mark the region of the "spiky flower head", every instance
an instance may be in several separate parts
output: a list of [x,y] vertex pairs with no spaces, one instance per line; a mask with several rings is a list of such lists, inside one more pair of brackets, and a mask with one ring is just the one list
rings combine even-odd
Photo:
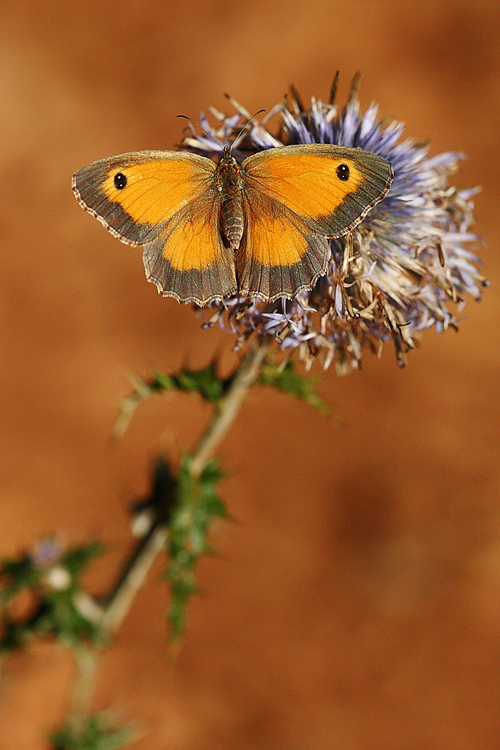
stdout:
[[[378,106],[373,102],[363,114],[357,98],[358,76],[353,82],[347,104],[340,110],[335,103],[336,77],[328,103],[314,98],[306,109],[295,91],[260,122],[250,120],[244,140],[239,139],[233,154],[238,161],[261,150],[292,144],[323,143],[362,148],[379,155],[391,162],[395,176],[388,195],[372,210],[349,236],[331,240],[331,258],[326,276],[322,277],[311,291],[301,291],[293,301],[282,298],[270,303],[254,298],[235,297],[211,303],[213,314],[205,325],[214,325],[216,321],[237,335],[237,346],[256,335],[273,335],[279,348],[286,353],[296,352],[308,366],[318,357],[326,368],[334,361],[338,373],[343,374],[360,366],[364,349],[379,353],[385,340],[394,342],[398,365],[405,366],[406,352],[414,347],[419,332],[434,326],[439,331],[456,328],[466,293],[478,299],[487,283],[477,267],[481,262],[471,248],[479,243],[479,237],[468,230],[473,223],[473,196],[480,188],[460,189],[449,185],[449,177],[455,173],[462,154],[449,151],[429,158],[427,146],[408,139],[400,141],[405,125],[398,122],[382,123],[378,118]],[[213,128],[202,114],[201,122],[207,133],[199,135],[192,130],[184,139],[184,147],[215,157],[231,144],[250,114],[234,100],[230,99],[238,114],[229,117],[211,109],[219,124]],[[266,126],[275,114],[281,115],[281,126],[276,136]]]

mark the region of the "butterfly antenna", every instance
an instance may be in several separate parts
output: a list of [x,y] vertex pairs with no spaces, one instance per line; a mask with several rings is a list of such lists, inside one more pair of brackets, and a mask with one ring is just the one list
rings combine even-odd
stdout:
[[212,133],[210,133],[198,123],[191,118],[185,115],[180,114],[176,116],[179,118],[185,119],[187,120],[200,129],[209,139],[213,140],[217,140]]
[[241,139],[245,132],[249,124],[260,114],[265,112],[267,110],[261,109],[252,116],[253,117],[248,118],[246,122],[239,132],[238,134],[231,144],[230,149],[231,150],[236,146],[237,142]]

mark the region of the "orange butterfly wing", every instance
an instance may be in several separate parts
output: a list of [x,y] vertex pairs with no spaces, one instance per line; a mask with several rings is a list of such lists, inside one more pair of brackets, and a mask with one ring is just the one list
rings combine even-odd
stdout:
[[161,293],[183,302],[193,301],[201,305],[229,296],[236,290],[234,254],[227,251],[222,242],[218,228],[219,198],[214,181],[216,166],[211,160],[189,153],[169,151],[145,151],[125,154],[94,162],[76,173],[73,179],[73,190],[81,206],[99,220],[113,234],[127,244],[144,246],[144,262],[148,279],[154,282]]
[[308,224],[282,204],[268,197],[262,192],[247,190],[243,200],[246,230],[241,244],[236,254],[237,273],[240,294],[244,296],[260,296],[268,302],[282,296],[294,297],[300,290],[312,288],[318,278],[326,274],[330,253],[329,241],[323,235],[312,232]]
[[237,287],[234,252],[223,245],[219,229],[219,197],[205,193],[173,216],[163,227],[157,238],[146,244],[143,256],[147,279],[155,283],[159,291],[165,296],[171,296],[181,302],[192,301],[203,307],[216,299],[224,299],[237,292]]
[[271,300],[281,296],[293,297],[302,289],[311,289],[318,277],[325,274],[330,256],[330,238],[341,236],[353,230],[363,219],[371,208],[387,194],[393,177],[392,167],[385,159],[360,149],[317,144],[309,144],[267,150],[247,158],[242,165],[244,188],[244,208],[246,220],[246,234],[237,255],[238,276],[241,292],[250,295],[258,295]]

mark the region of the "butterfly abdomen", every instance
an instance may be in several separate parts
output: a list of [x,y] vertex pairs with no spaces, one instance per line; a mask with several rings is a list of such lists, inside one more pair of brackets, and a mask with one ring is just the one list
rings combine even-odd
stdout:
[[241,196],[236,196],[224,200],[221,205],[221,226],[222,232],[230,248],[236,250],[239,248],[244,231],[244,218],[241,200]]
[[216,176],[218,189],[220,193],[220,229],[231,250],[235,250],[239,248],[244,232],[244,216],[242,202],[242,183],[239,166],[234,158],[230,153],[226,152],[219,163]]

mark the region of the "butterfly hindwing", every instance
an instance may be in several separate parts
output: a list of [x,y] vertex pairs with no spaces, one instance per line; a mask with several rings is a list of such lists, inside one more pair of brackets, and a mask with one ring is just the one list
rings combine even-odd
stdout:
[[234,252],[223,245],[219,229],[219,197],[209,192],[191,202],[168,221],[155,239],[145,245],[143,257],[147,278],[155,283],[159,292],[166,296],[171,296],[181,302],[193,301],[201,306],[206,305],[215,299],[224,299],[237,292]]
[[245,296],[259,295],[266,300],[271,301],[281,296],[293,297],[301,290],[313,287],[318,277],[326,273],[330,252],[329,242],[326,237],[311,230],[308,224],[282,204],[259,191],[255,191],[249,188],[244,196],[243,203],[246,231],[241,245],[237,253],[237,269],[240,293]]

